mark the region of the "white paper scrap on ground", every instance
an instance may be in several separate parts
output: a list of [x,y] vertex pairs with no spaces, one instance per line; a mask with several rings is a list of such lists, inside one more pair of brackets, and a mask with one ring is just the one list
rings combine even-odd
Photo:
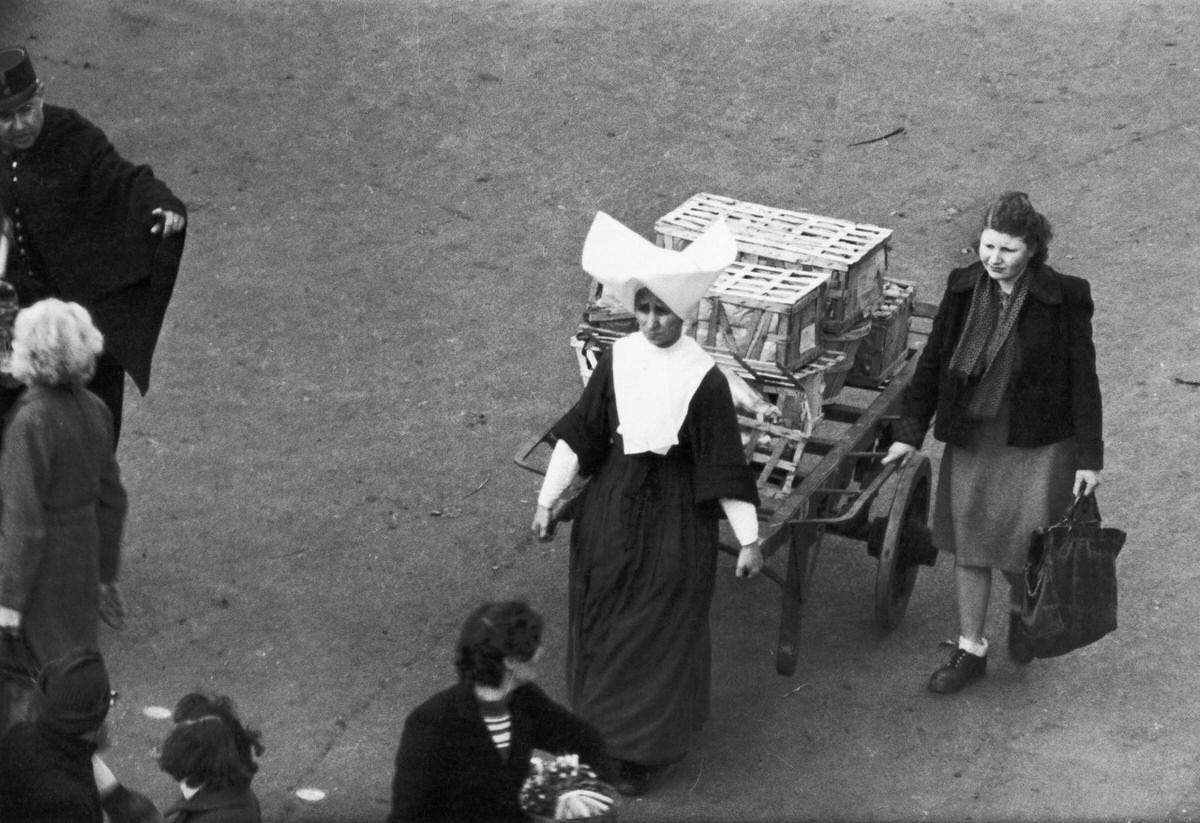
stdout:
[[146,717],[157,720],[165,720],[172,718],[172,710],[161,706],[148,706],[143,709],[143,713]]
[[325,799],[326,793],[322,790],[315,788],[300,788],[295,791],[296,796],[305,801],[310,802],[319,802]]

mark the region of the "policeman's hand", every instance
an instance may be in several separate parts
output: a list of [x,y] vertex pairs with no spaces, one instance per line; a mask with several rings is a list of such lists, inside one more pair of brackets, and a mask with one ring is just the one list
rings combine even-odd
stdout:
[[886,456],[880,461],[884,465],[897,461],[903,462],[909,455],[917,451],[916,447],[906,443],[896,442],[892,443]]
[[742,546],[737,559],[735,575],[740,578],[745,577],[751,577],[761,571],[764,563],[761,547],[761,539],[753,543]]
[[18,611],[8,607],[0,606],[0,631],[12,632],[16,632],[20,630],[21,620],[22,614]]
[[161,234],[164,239],[182,231],[186,224],[186,217],[173,211],[157,208],[152,211],[155,220],[150,230],[153,235]]
[[1073,491],[1073,495],[1077,498],[1081,493],[1084,497],[1092,494],[1101,482],[1101,475],[1099,471],[1089,470],[1076,470]]

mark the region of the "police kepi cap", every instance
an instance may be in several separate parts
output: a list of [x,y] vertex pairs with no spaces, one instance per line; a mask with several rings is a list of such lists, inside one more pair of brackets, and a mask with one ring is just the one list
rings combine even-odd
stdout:
[[12,109],[22,104],[34,96],[38,86],[38,80],[28,53],[24,48],[11,47],[0,50],[0,110]]

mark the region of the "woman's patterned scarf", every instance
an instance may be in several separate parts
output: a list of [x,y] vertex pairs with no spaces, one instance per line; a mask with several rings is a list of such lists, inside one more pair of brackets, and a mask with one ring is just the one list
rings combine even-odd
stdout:
[[965,325],[949,364],[949,372],[962,380],[973,377],[980,379],[969,403],[969,416],[978,419],[994,419],[998,414],[1018,353],[1013,331],[1028,293],[1028,284],[1031,274],[1028,270],[1018,278],[1010,295],[1004,295],[999,286],[984,270],[975,285]]

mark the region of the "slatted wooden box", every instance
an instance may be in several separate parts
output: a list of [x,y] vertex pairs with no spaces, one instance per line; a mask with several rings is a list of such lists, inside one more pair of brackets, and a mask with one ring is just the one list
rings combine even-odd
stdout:
[[776,208],[700,192],[655,223],[656,241],[661,247],[680,250],[693,241],[716,219],[725,217],[739,247],[739,260],[798,271],[829,273],[831,277],[825,301],[825,326],[835,333],[849,329],[865,318],[880,300],[887,263],[887,242],[893,233],[889,229],[806,213]]
[[694,335],[708,350],[727,351],[739,358],[772,362],[786,370],[799,369],[816,359],[823,352],[822,329],[825,296],[829,274],[788,270],[755,263],[735,262],[720,275],[700,303]]
[[739,422],[747,464],[754,471],[761,501],[767,505],[787,497],[804,478],[801,472],[803,453],[809,437],[807,433],[739,415]]
[[889,279],[885,281],[882,303],[871,313],[870,330],[858,348],[849,382],[861,385],[875,385],[890,378],[906,356],[911,315],[915,294],[915,284],[904,281]]
[[845,354],[826,350],[813,362],[795,372],[782,370],[773,362],[734,359],[728,352],[713,349],[711,353],[718,365],[742,378],[769,401],[780,409],[785,426],[810,433],[823,414],[823,402],[826,398],[826,381],[838,370],[847,366]]

